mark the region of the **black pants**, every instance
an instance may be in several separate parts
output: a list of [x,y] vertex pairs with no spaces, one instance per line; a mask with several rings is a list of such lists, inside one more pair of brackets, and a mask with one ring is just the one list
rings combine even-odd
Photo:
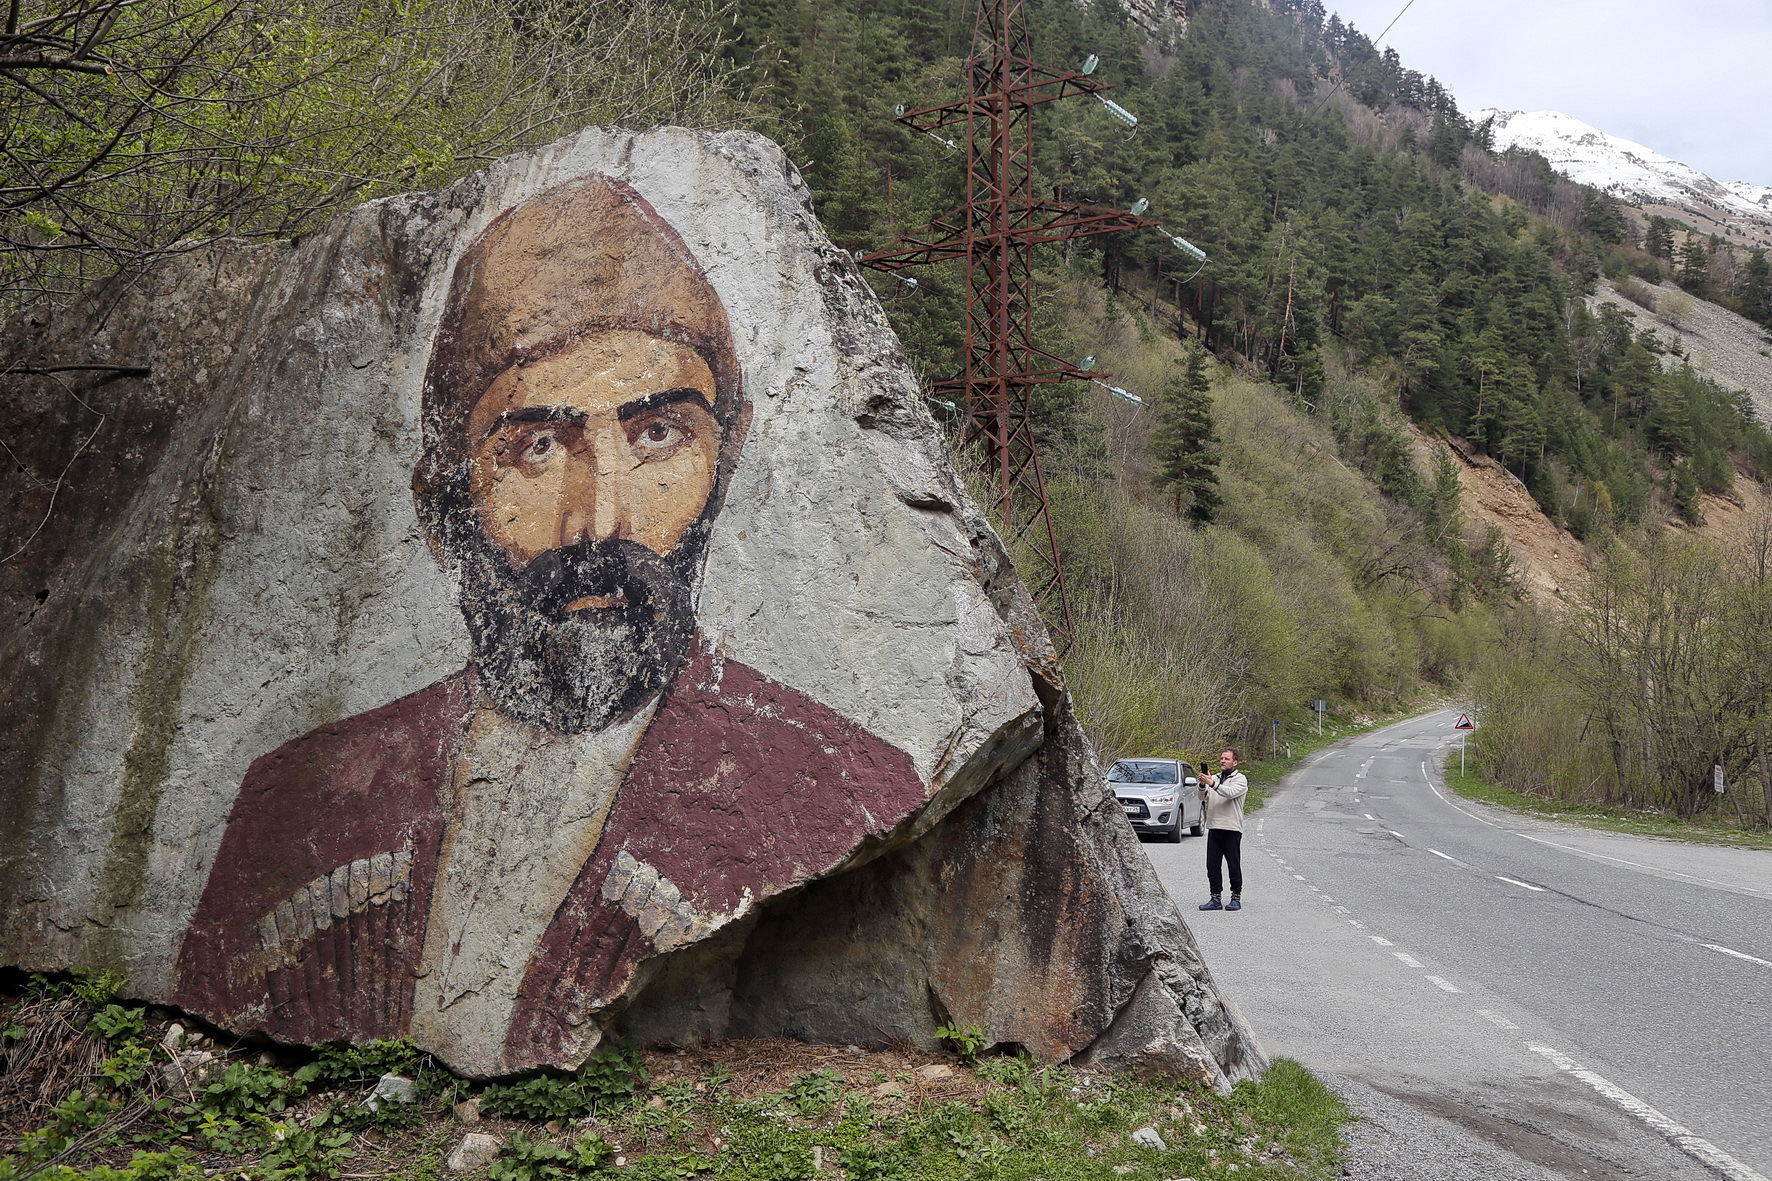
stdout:
[[1212,896],[1217,897],[1222,893],[1221,860],[1228,862],[1231,893],[1240,896],[1243,884],[1240,851],[1242,833],[1235,830],[1212,828],[1207,830],[1207,874]]

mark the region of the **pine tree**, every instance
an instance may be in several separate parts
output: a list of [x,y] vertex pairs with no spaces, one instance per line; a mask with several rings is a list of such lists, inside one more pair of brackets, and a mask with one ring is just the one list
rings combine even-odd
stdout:
[[1702,299],[1708,291],[1710,254],[1703,240],[1696,235],[1689,233],[1681,250],[1678,282],[1681,287]]
[[1675,510],[1687,524],[1697,525],[1702,521],[1702,494],[1694,463],[1687,460],[1678,463],[1673,469],[1669,480],[1671,501]]
[[1603,243],[1616,244],[1624,242],[1629,235],[1627,226],[1616,199],[1598,190],[1588,192],[1581,223],[1581,228]]
[[1172,495],[1176,514],[1202,523],[1210,520],[1221,501],[1216,468],[1222,456],[1211,409],[1209,372],[1206,351],[1196,343],[1190,345],[1178,372],[1172,374],[1159,394],[1158,423],[1148,446],[1157,463],[1156,487]]
[[1745,269],[1746,282],[1743,297],[1743,311],[1746,316],[1772,328],[1772,265],[1769,266],[1766,249],[1753,250]]
[[1648,254],[1666,261],[1671,261],[1673,254],[1673,224],[1668,218],[1661,216],[1651,216],[1645,236],[1644,247]]

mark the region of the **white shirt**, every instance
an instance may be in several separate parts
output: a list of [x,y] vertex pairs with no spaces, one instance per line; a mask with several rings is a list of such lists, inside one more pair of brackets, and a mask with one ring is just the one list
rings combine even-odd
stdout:
[[471,1074],[499,1074],[500,1047],[511,1022],[518,991],[543,934],[598,843],[614,798],[658,703],[656,699],[627,720],[590,734],[554,735],[508,718],[484,704],[471,721],[457,765],[426,934],[424,972],[417,984],[411,1030],[449,1061]]

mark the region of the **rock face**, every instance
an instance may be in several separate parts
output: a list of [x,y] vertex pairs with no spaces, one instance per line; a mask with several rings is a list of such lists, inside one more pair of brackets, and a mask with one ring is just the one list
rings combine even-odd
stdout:
[[9,326],[7,354],[44,373],[6,377],[0,419],[18,461],[7,477],[3,748],[10,803],[0,824],[0,961],[33,969],[112,968],[137,997],[176,1005],[228,1030],[299,1043],[404,1036],[481,1078],[582,1063],[611,1029],[654,1043],[779,1033],[817,1041],[930,1043],[940,1022],[977,1025],[1043,1059],[1133,1060],[1223,1083],[1259,1068],[1259,1052],[1228,1011],[1097,772],[1036,615],[988,525],[966,498],[870,290],[816,226],[803,183],[775,146],[755,135],[591,130],[433,193],[373,202],[293,246],[208,245],[45,323]]

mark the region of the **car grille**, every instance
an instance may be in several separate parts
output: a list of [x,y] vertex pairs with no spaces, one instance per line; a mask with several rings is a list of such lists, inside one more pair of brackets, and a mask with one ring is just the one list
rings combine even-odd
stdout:
[[1150,813],[1146,804],[1143,800],[1137,798],[1117,797],[1129,820],[1144,821],[1150,819]]

